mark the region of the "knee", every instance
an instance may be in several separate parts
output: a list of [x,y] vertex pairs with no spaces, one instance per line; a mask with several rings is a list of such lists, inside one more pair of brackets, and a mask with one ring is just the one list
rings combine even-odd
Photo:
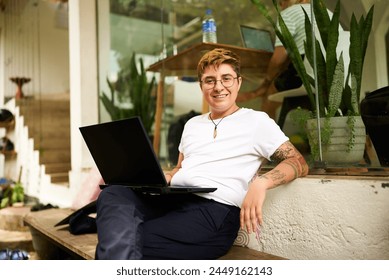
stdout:
[[131,196],[132,191],[126,187],[113,185],[103,189],[100,193],[97,202],[99,203],[97,204],[102,204],[116,202],[127,198],[127,200],[129,196]]
[[124,186],[118,185],[110,185],[110,186],[103,189],[100,193],[98,198],[97,203],[102,205],[109,204],[136,204],[139,200],[139,198],[135,192],[131,189]]

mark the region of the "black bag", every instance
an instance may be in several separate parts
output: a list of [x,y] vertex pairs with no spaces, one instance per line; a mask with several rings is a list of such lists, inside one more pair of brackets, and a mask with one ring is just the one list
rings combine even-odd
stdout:
[[77,210],[67,217],[56,224],[55,226],[69,224],[69,232],[75,235],[89,233],[96,233],[97,231],[96,222],[95,218],[89,215],[96,212],[96,201],[92,201],[92,202]]
[[361,116],[366,128],[366,132],[370,137],[376,151],[379,161],[382,166],[389,166],[389,136],[387,132],[389,129],[389,86],[379,89],[367,94],[365,98],[361,102],[360,109],[361,107]]
[[181,138],[184,127],[186,122],[191,118],[195,116],[201,114],[193,110],[188,113],[183,115],[180,115],[170,126],[168,132],[168,144],[169,160],[174,166],[177,162],[179,153],[178,148]]

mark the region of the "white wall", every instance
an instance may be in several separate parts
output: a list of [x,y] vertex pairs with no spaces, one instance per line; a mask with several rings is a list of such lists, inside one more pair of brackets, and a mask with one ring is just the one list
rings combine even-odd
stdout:
[[268,191],[264,207],[264,223],[260,243],[261,250],[270,253],[292,259],[389,259],[389,217],[388,213],[389,197],[389,179],[378,180],[374,179],[327,178],[323,176],[311,176],[307,178],[298,179],[287,185]]
[[2,62],[3,72],[1,72],[4,80],[0,85],[5,97],[13,97],[16,91],[16,85],[10,82],[8,78],[16,76],[32,78],[32,80],[22,88],[26,95],[33,95],[59,93],[69,92],[70,85],[69,76],[69,34],[67,29],[57,27],[55,15],[56,15],[57,4],[49,1],[41,1],[30,0],[24,1],[7,2],[7,13],[2,14],[2,19],[0,24],[3,24],[0,43],[2,43]]
[[70,88],[69,61],[69,34],[68,29],[57,27],[56,15],[57,11],[55,11],[61,7],[58,4],[54,3],[40,1],[40,14],[41,18],[40,23],[40,76],[42,94],[62,93],[69,92]]

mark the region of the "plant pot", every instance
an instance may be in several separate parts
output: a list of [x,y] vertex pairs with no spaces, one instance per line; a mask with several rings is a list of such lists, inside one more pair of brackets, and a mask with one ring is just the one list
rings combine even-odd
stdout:
[[24,206],[24,202],[15,202],[12,204],[12,208],[13,207],[19,208]]
[[[330,164],[340,165],[343,164],[357,164],[364,160],[364,154],[366,139],[366,133],[365,126],[360,116],[345,117],[334,117],[329,119],[323,118],[320,119],[322,146],[322,160]],[[313,158],[316,161],[320,160],[319,159],[318,136],[317,119],[311,119],[307,121],[306,130]]]

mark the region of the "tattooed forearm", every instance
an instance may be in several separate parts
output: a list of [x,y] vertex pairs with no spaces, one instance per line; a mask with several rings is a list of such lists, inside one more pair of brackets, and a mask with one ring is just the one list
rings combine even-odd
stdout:
[[302,174],[302,170],[301,170],[299,162],[297,162],[294,160],[285,160],[284,163],[288,165],[293,169],[294,173],[294,178],[300,177],[299,176],[299,174]]
[[297,149],[288,141],[287,141],[278,148],[272,156],[270,159],[278,164],[282,162],[289,165],[293,169],[294,173],[294,178],[307,175],[308,171],[308,168],[306,163],[303,157]]
[[278,162],[277,166],[268,172],[259,176],[254,176],[250,183],[254,183],[265,184],[268,189],[287,183],[299,177],[307,176],[308,172],[308,166],[306,163],[304,158],[296,148],[288,141],[287,141],[278,148],[271,158],[272,161]]
[[277,186],[283,184],[287,182],[285,179],[286,178],[286,174],[277,169],[273,169],[273,170],[265,174],[260,176],[260,178],[267,179],[268,179],[272,180],[275,186]]

